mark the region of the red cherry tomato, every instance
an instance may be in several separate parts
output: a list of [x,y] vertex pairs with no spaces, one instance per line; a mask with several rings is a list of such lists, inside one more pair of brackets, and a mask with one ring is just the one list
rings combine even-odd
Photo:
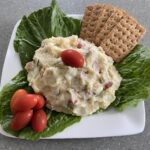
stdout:
[[10,127],[13,131],[18,131],[22,129],[26,126],[27,126],[27,125],[30,121],[33,115],[33,110],[29,109],[31,110],[28,110],[23,112],[19,112],[15,114],[11,122]]
[[35,95],[33,94],[26,94],[22,96],[21,97],[16,99],[14,105],[13,103],[12,112],[14,112],[15,113],[20,111],[24,111],[34,108],[37,103],[37,99]]
[[34,114],[31,121],[33,130],[37,132],[41,132],[46,128],[47,122],[47,117],[45,112],[41,109],[42,110],[37,110]]
[[10,105],[11,111],[14,115],[15,112],[15,107],[17,102],[20,98],[26,94],[28,93],[23,89],[20,89],[16,91],[13,95],[11,99]]
[[83,57],[78,51],[69,49],[68,50],[64,50],[63,53],[62,51],[60,55],[62,60],[64,64],[69,66],[79,68],[83,67],[84,63],[84,58]]
[[38,110],[42,108],[45,104],[45,100],[43,96],[39,95],[35,95],[37,100],[37,103],[35,107],[33,108],[36,110]]

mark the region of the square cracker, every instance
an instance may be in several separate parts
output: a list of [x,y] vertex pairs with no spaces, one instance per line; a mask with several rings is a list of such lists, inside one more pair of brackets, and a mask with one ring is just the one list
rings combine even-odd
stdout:
[[115,10],[115,9],[116,8],[111,5],[106,5],[103,7],[103,11],[99,16],[97,21],[97,25],[96,23],[94,33],[94,38],[93,42],[95,43],[95,39],[98,33],[100,33],[103,27],[105,27],[107,21]]
[[91,19],[88,25],[87,31],[87,35],[86,40],[90,41],[88,42],[93,42],[95,35],[94,37],[94,33],[98,20],[99,16],[103,14],[102,13],[104,9],[104,6],[106,5],[100,4],[96,4],[96,6],[95,4],[91,15]]
[[108,19],[103,27],[99,32],[99,30],[101,26],[101,22],[100,25],[98,22],[97,27],[95,31],[95,42],[94,40],[95,45],[99,46],[103,39],[104,40],[106,36],[107,38],[107,36],[115,26],[121,19],[123,16],[124,12],[122,10],[115,8],[114,9],[111,15]]
[[87,27],[91,19],[91,16],[94,6],[90,5],[91,6],[87,6],[85,10],[84,15],[82,22],[81,33],[80,31],[80,36],[82,39],[86,39],[87,35],[86,32],[87,34]]
[[114,60],[116,62],[117,62],[121,61],[124,57],[128,55],[137,44],[139,41],[143,36],[145,32],[144,26],[143,28],[134,18],[133,18],[127,14],[125,14],[118,24],[117,24],[103,41],[102,41],[100,46],[103,48],[107,55],[111,56]]

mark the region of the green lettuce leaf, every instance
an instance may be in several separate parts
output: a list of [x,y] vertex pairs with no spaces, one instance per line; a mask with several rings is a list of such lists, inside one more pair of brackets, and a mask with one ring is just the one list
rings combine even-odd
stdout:
[[13,77],[12,82],[5,85],[0,93],[0,123],[5,131],[17,137],[30,140],[37,140],[41,138],[51,136],[57,133],[62,131],[69,126],[75,123],[80,121],[81,117],[77,117],[70,115],[65,114],[63,113],[59,113],[54,111],[48,110],[50,109],[45,108],[45,112],[47,113],[47,117],[48,121],[46,129],[42,132],[38,133],[33,131],[31,127],[32,126],[28,126],[22,130],[17,132],[13,132],[10,128],[10,123],[12,118],[12,114],[10,110],[10,100],[12,96],[16,90],[21,88],[26,90],[31,93],[33,92],[31,88],[31,87],[28,86],[28,83],[26,78],[27,76],[26,71],[22,71],[18,73],[18,74],[14,79]]
[[121,83],[121,85],[116,93],[116,99],[114,103],[111,105],[113,106],[119,110],[122,110],[127,107],[131,105],[131,106],[135,106],[141,101],[148,99],[150,96],[150,48],[140,45],[137,45],[134,49],[131,54],[126,57],[121,63],[118,63],[115,65],[117,69],[121,75],[123,79]]
[[22,19],[17,29],[15,41],[14,39],[14,45],[15,51],[19,53],[20,58],[22,66],[24,67],[27,62],[31,61],[35,52],[40,46],[43,39],[52,37],[53,36],[58,37],[56,36],[61,36],[65,37],[73,35],[79,35],[80,30],[81,22],[80,20],[69,17],[66,16],[60,9],[55,0],[53,0],[51,6],[46,8],[41,9],[33,13],[27,17],[25,15]]

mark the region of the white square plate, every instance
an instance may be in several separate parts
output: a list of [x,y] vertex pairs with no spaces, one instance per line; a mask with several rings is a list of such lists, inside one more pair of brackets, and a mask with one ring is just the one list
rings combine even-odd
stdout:
[[[139,133],[143,131],[145,126],[145,109],[144,102],[141,102],[137,107],[133,108],[128,108],[124,111],[122,112],[118,112],[114,110],[112,110],[104,112],[87,117],[82,118],[80,122],[73,125],[67,128],[62,132],[55,135],[51,137],[47,137],[47,139],[54,139],[75,138],[87,138],[106,137],[117,136],[130,135]],[[18,54],[15,51],[13,46],[13,42],[15,38],[16,32],[16,30],[20,22],[21,21],[18,21],[14,28],[9,44],[4,64],[2,73],[1,82],[1,88],[13,78],[21,69],[21,65]],[[0,133],[7,136],[12,136],[7,133],[0,128]],[[76,18],[80,18],[83,16],[81,15],[68,15]]]

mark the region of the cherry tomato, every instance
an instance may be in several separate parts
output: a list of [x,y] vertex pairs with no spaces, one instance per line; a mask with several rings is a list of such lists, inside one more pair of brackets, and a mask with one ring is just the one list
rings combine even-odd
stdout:
[[28,93],[23,89],[20,89],[16,91],[13,95],[11,99],[10,105],[11,111],[14,115],[15,112],[15,108],[17,101],[24,95]]
[[14,102],[12,109],[12,112],[16,113],[16,112],[29,110],[30,109],[34,107],[35,107],[35,106],[37,103],[37,99],[35,95],[33,94],[26,94],[20,97],[20,98],[15,100],[15,104]]
[[37,132],[41,132],[46,128],[47,122],[47,117],[45,112],[41,109],[39,110],[37,110],[34,114],[31,121],[32,126],[33,130]]
[[68,50],[64,50],[63,53],[62,51],[60,55],[62,60],[64,64],[69,66],[79,68],[83,67],[84,63],[84,58],[83,57],[78,51],[69,49]]
[[31,110],[28,110],[23,112],[19,112],[15,114],[11,122],[10,127],[13,131],[18,131],[22,129],[26,126],[27,126],[31,119],[33,115],[33,110],[29,109]]
[[38,110],[42,108],[45,104],[45,100],[43,96],[39,95],[35,95],[37,100],[37,103],[35,107],[33,108],[36,110]]

